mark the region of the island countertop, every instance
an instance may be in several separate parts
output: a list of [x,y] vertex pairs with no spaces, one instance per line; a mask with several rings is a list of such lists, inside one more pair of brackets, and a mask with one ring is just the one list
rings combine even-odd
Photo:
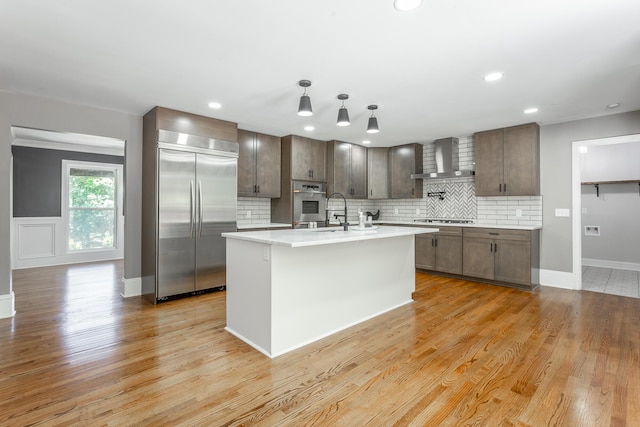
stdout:
[[222,237],[280,246],[295,247],[315,246],[320,245],[395,237],[437,232],[439,228],[427,227],[376,226],[372,228],[361,229],[351,225],[349,231],[345,231],[340,227],[328,227],[312,229],[298,229],[272,230],[245,232],[235,232],[223,233]]

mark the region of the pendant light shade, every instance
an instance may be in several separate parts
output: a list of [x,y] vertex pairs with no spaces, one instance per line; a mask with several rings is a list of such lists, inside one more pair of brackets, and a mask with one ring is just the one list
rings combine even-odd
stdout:
[[298,84],[305,89],[303,94],[300,99],[298,110],[298,115],[303,116],[309,116],[313,115],[313,113],[310,98],[306,92],[306,88],[311,86],[311,82],[308,80],[301,80]]
[[365,132],[370,133],[378,133],[379,131],[378,122],[376,117],[375,116],[375,110],[378,108],[377,105],[370,105],[367,107],[370,111],[371,109],[372,114],[368,121],[367,131]]
[[344,102],[344,101],[349,98],[347,94],[340,94],[337,98],[342,101],[342,105],[339,110],[338,114],[337,123],[338,126],[348,126],[350,125],[350,121],[347,108],[345,107]]

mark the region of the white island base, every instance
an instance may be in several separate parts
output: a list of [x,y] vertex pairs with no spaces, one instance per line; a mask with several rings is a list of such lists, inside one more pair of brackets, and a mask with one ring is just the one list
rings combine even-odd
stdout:
[[[312,231],[292,230],[271,232],[227,233],[227,286],[226,290],[227,316],[226,330],[269,357],[275,357],[315,341],[410,302],[415,288],[414,233],[437,231],[437,229],[413,232],[407,235],[346,241],[336,239],[331,243],[315,243],[297,246],[259,241],[246,240],[247,234],[271,233],[321,233]],[[359,233],[363,237],[370,232],[340,231],[331,234],[341,233],[345,236]]]

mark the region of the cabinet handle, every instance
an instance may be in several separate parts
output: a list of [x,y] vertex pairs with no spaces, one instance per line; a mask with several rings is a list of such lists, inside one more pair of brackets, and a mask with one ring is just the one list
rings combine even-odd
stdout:
[[504,183],[503,187],[504,189],[505,194],[507,191],[507,187],[506,183]]
[[433,239],[431,240],[432,246],[433,248],[435,245],[434,241],[435,243],[435,239]]
[[260,185],[257,185],[257,189],[256,193],[260,193]]
[[501,194],[502,190],[502,183],[500,183],[499,186],[499,191]]
[[370,194],[372,197],[373,193],[373,191],[371,188],[370,190]]
[[256,193],[257,193],[257,187],[255,184],[254,187],[253,192]]
[[494,253],[497,252],[497,243],[494,243]]
[[436,239],[438,238],[434,239],[435,245],[436,248],[438,245],[438,239]]
[[490,243],[490,252],[493,252],[493,243]]
[[490,235],[496,235],[496,236],[500,234],[497,232],[489,232]]
[[414,195],[415,195],[415,188],[412,188],[411,194]]

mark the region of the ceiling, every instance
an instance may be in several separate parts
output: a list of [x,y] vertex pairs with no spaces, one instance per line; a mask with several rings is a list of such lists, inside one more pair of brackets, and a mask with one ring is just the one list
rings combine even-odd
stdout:
[[[323,140],[337,139],[357,143],[369,138],[372,146],[386,146],[412,142],[427,142],[440,137],[469,135],[478,131],[535,121],[543,125],[640,109],[640,0],[425,0],[415,12],[395,12],[391,0],[218,0],[3,0],[0,15],[0,88],[141,115],[157,105],[235,122],[242,128],[276,135],[299,134]],[[309,118],[296,115],[303,78],[313,82],[308,90],[315,114]],[[340,101],[335,97],[345,92],[352,126],[335,126]],[[365,133],[370,104],[377,104],[380,134]],[[496,70],[505,73],[500,82],[484,82],[483,76]],[[526,116],[523,109],[536,106],[539,112]],[[223,106],[213,111],[206,105],[214,100]],[[316,126],[311,133],[302,128],[309,124]],[[605,107],[613,102],[621,105],[615,109]]]

